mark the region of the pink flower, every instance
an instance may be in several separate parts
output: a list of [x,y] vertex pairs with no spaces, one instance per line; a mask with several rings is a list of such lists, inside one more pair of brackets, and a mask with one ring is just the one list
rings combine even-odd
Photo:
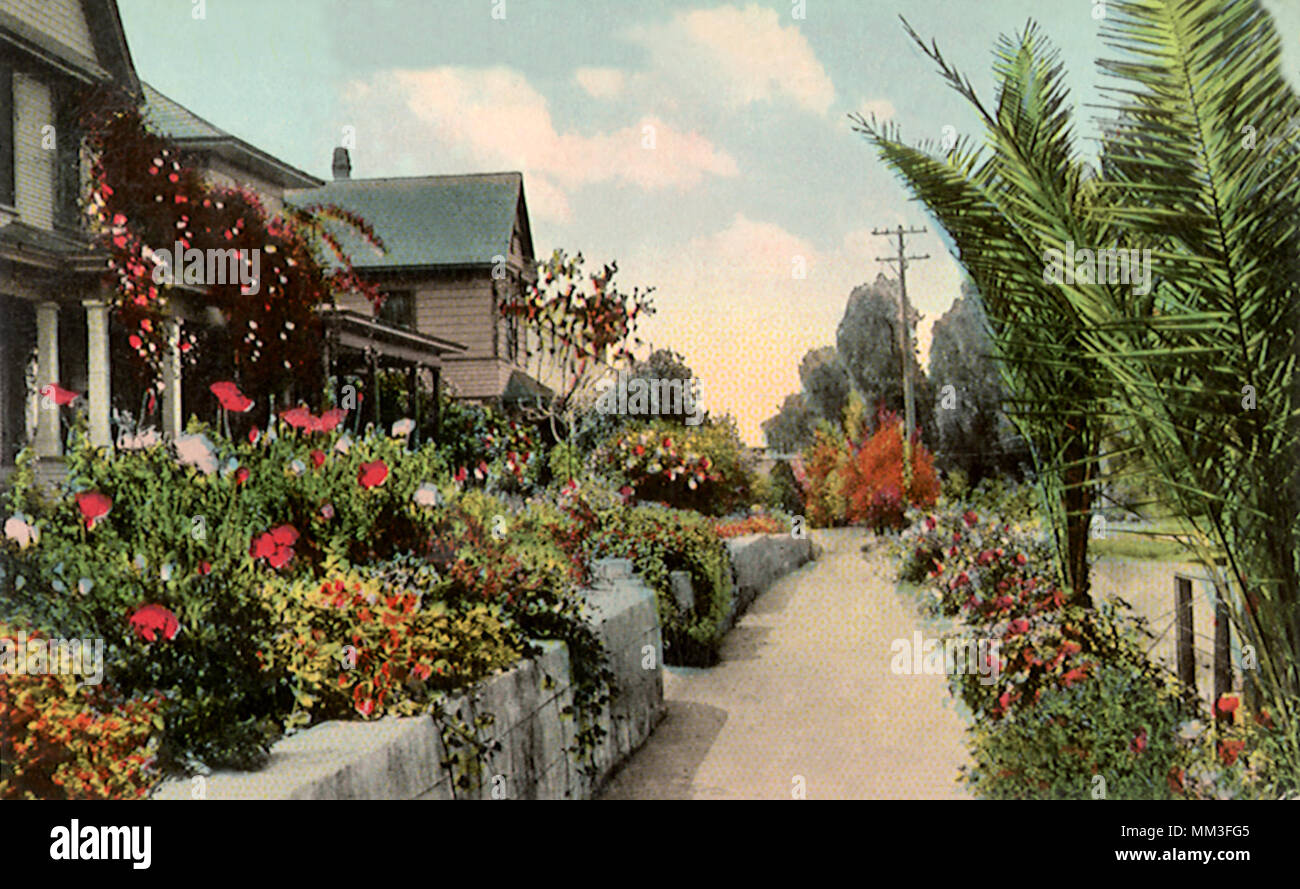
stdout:
[[147,641],[151,642],[156,641],[159,631],[166,640],[172,640],[179,632],[180,626],[177,617],[170,611],[161,605],[149,604],[141,607],[130,617],[129,622],[139,635]]
[[56,383],[52,383],[42,388],[41,394],[47,398],[52,399],[57,406],[66,406],[79,397],[79,393],[64,388]]

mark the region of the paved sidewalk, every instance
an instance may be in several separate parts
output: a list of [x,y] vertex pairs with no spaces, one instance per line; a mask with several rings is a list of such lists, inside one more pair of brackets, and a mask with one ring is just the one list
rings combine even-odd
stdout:
[[648,742],[604,789],[601,799],[791,798],[797,776],[803,779],[807,798],[967,798],[956,782],[957,768],[966,760],[961,721],[952,709],[943,675],[892,675],[890,642],[919,630],[933,636],[894,590],[888,561],[882,552],[861,553],[865,532],[854,529],[813,532],[824,551],[820,558],[783,578],[759,598],[724,641],[721,664],[711,669],[668,668],[664,682],[668,715]]

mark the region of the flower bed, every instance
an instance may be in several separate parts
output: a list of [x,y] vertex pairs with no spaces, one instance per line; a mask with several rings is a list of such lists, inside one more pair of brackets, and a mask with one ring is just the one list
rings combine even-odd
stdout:
[[[142,756],[153,776],[219,767],[252,768],[264,761],[267,749],[285,730],[331,716],[362,719],[429,709],[437,697],[517,660],[541,637],[565,641],[573,657],[579,746],[591,749],[599,731],[582,713],[596,713],[607,696],[607,671],[600,641],[585,622],[575,518],[561,508],[517,510],[472,486],[485,483],[450,465],[436,445],[409,451],[403,436],[342,434],[329,417],[300,410],[283,414],[275,426],[233,442],[196,423],[176,442],[114,453],[89,447],[78,434],[68,452],[68,480],[52,500],[36,488],[30,457],[21,459],[6,500],[5,564],[0,599],[16,630],[43,630],[53,636],[104,640],[105,692],[69,695],[68,711],[87,710],[87,732],[120,701],[149,700],[156,709],[151,732],[130,734],[136,749],[121,756]],[[40,753],[30,741],[6,733],[5,744],[21,756],[5,757],[4,794],[44,796],[63,762],[75,761],[84,738],[74,731],[57,754]],[[77,788],[77,795],[133,796],[146,783],[100,782]],[[6,701],[19,692],[34,700],[24,685],[8,675],[0,682]]]
[[1183,695],[1173,676],[1153,663],[1146,654],[1150,632],[1120,603],[1104,603],[1092,609],[1068,604],[1051,561],[1051,551],[1031,521],[1028,525],[992,521],[965,504],[943,512],[919,516],[895,543],[900,580],[919,585],[922,608],[931,614],[960,620],[949,636],[965,639],[973,635],[997,644],[981,673],[970,670],[950,676],[951,689],[974,718],[967,737],[974,762],[964,778],[980,796],[992,798],[1211,798],[1247,794],[1258,771],[1267,769],[1267,745],[1261,727],[1246,719],[1218,722],[1211,731],[1203,728],[1197,704]]

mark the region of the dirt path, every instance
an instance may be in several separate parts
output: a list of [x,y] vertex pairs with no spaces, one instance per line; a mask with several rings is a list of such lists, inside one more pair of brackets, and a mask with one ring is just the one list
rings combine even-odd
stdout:
[[891,642],[924,630],[909,605],[895,593],[886,556],[876,551],[865,557],[860,548],[866,537],[859,529],[815,532],[823,556],[778,582],[758,599],[725,641],[720,665],[706,670],[668,668],[664,683],[668,714],[653,736],[601,793],[603,799],[791,798],[799,776],[809,798],[961,798],[967,796],[956,782],[957,767],[965,761],[960,718],[951,710],[944,676],[891,674]]

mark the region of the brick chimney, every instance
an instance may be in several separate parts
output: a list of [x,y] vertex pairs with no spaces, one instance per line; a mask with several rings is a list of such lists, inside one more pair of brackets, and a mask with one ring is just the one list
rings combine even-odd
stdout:
[[335,147],[333,155],[332,171],[334,180],[343,180],[350,179],[351,167],[349,152],[346,147]]

